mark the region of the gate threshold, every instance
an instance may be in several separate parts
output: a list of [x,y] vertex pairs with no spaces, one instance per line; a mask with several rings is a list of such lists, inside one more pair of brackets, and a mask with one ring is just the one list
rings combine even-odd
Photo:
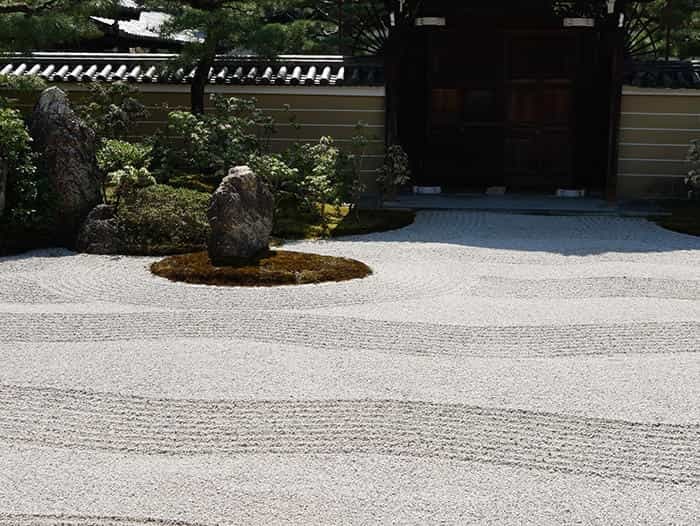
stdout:
[[479,194],[450,193],[437,195],[423,195],[405,194],[382,204],[386,208],[408,208],[416,210],[452,210],[533,215],[579,215],[625,217],[645,217],[667,215],[664,211],[653,203],[641,201],[627,202],[609,202],[601,198],[589,197],[558,197],[551,195],[489,195]]

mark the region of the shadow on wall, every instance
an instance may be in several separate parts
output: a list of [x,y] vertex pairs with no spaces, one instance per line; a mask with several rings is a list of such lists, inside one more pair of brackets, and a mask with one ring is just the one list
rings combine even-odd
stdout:
[[362,236],[339,237],[337,241],[426,244],[426,251],[434,244],[452,245],[469,248],[550,253],[568,256],[584,256],[608,253],[657,253],[692,250],[700,250],[700,238],[665,230],[647,219],[597,216],[559,216],[525,215],[472,211],[420,211],[413,225],[399,230]]

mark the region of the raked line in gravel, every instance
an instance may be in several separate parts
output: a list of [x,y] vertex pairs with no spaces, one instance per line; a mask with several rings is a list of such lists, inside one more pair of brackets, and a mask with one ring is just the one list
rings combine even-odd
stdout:
[[696,524],[700,506],[700,239],[668,232],[644,220],[600,217],[544,217],[450,211],[419,213],[415,225],[399,231],[329,241],[293,243],[293,249],[356,258],[373,267],[372,277],[345,283],[269,289],[212,288],[170,283],[147,272],[153,258],[97,257],[50,249],[0,260],[0,526],[200,526],[218,524]]

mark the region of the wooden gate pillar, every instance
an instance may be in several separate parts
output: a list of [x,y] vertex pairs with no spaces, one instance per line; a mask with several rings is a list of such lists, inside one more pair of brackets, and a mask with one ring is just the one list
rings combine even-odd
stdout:
[[610,66],[610,79],[608,95],[608,135],[605,191],[607,200],[615,201],[617,197],[619,146],[619,129],[621,116],[622,89],[624,76],[625,46],[625,36],[622,22],[624,14],[625,0],[616,0],[613,13],[609,15],[605,23],[603,40],[605,48],[604,55],[607,59]]

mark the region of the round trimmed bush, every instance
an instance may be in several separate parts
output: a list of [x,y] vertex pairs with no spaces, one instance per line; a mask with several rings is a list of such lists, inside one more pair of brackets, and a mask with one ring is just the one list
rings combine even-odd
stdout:
[[120,204],[117,215],[126,253],[132,255],[156,255],[179,254],[205,249],[209,233],[209,225],[207,217],[207,209],[210,197],[207,193],[161,185],[155,185],[140,190],[127,200]]

